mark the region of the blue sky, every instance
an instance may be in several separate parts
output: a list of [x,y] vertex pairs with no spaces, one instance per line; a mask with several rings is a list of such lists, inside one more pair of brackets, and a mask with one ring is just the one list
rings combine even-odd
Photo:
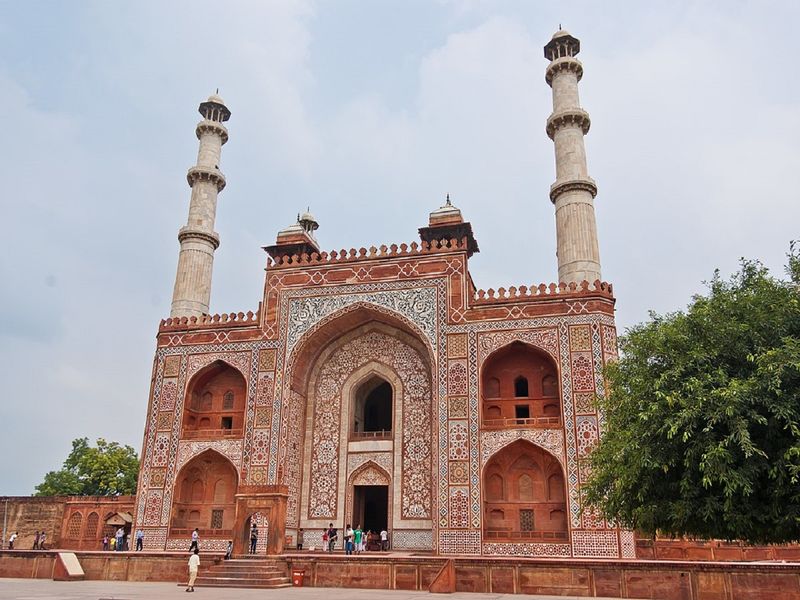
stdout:
[[255,310],[263,286],[264,246],[307,205],[321,222],[318,238],[324,249],[409,242],[448,192],[472,223],[482,251],[470,263],[478,287],[538,284],[556,279],[554,216],[547,194],[554,177],[553,148],[543,129],[551,109],[542,48],[560,23],[582,40],[581,101],[594,122],[586,141],[590,172],[600,186],[596,204],[604,279],[615,283],[620,328],[645,320],[649,308],[662,312],[681,308],[717,268],[730,274],[741,256],[759,258],[779,272],[790,240],[799,237],[800,83],[793,75],[800,47],[794,28],[800,17],[797,2],[657,2],[331,1],[321,2],[0,2],[0,95],[5,127],[0,149],[4,246],[0,261],[0,353],[5,369],[5,397],[0,406],[0,494],[28,494],[47,470],[59,467],[75,436],[104,437],[140,447],[158,319],[168,315],[177,256],[177,229],[185,223],[189,196],[184,173],[196,160],[196,106],[218,86],[233,114],[221,165],[229,184],[220,197],[217,226],[222,242],[215,261],[212,312]]

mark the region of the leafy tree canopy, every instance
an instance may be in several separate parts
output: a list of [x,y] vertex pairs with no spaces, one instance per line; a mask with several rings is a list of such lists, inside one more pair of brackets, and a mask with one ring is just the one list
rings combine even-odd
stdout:
[[44,481],[36,487],[36,496],[65,495],[86,495],[109,496],[135,494],[139,465],[139,461],[135,450],[128,445],[122,446],[115,442],[108,442],[101,438],[97,440],[96,447],[91,447],[87,438],[79,438],[72,441],[72,450],[64,462],[62,470],[48,472],[44,477]]
[[695,296],[686,310],[662,316],[651,313],[649,321],[630,329],[620,341],[621,359],[606,369],[610,393],[597,400],[606,417],[606,432],[591,456],[592,476],[586,490],[586,501],[599,507],[606,517],[649,534],[742,540],[752,543],[775,543],[800,540],[800,257],[793,243],[790,251],[786,279],[775,278],[759,262],[742,260],[740,270],[727,281],[716,272],[706,295]]

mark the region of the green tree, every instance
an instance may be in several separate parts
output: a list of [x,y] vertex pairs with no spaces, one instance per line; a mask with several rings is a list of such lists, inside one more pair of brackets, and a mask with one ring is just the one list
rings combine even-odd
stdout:
[[79,438],[72,441],[72,450],[64,462],[62,470],[48,472],[44,477],[44,481],[36,487],[36,496],[65,495],[88,495],[109,496],[131,494],[135,493],[139,466],[139,461],[135,450],[128,445],[122,446],[115,442],[108,442],[101,438],[97,440],[96,447],[89,446],[88,438]]
[[587,501],[624,526],[650,534],[741,540],[753,543],[775,543],[800,540],[800,268],[800,259],[793,243],[790,251],[786,279],[775,278],[758,262],[742,260],[740,270],[726,282],[716,272],[706,294],[695,296],[686,310],[662,316],[651,313],[649,321],[634,327],[620,340],[621,359],[606,370],[610,392],[597,403],[606,416],[606,433],[591,455],[592,477],[585,489]]

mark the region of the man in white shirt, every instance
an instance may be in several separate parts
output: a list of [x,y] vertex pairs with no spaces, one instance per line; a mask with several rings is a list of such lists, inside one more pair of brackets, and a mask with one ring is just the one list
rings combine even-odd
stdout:
[[15,541],[18,537],[18,533],[14,532],[9,538],[8,543],[8,548],[9,550],[13,550]]
[[388,549],[388,532],[384,529],[380,531],[381,547],[382,551],[387,551]]
[[189,573],[189,577],[188,584],[186,590],[188,592],[194,592],[194,584],[197,576],[200,563],[199,554],[199,548],[195,547],[193,553],[190,557],[188,563]]

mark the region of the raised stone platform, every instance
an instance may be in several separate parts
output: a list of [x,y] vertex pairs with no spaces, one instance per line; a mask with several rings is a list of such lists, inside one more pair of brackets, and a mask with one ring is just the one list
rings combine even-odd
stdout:
[[[800,562],[723,562],[644,560],[498,558],[456,558],[398,553],[370,553],[354,555],[302,552],[275,557],[286,561],[289,577],[294,570],[304,570],[304,586],[362,589],[426,590],[451,559],[455,591],[500,594],[536,594],[566,596],[682,600],[800,600]],[[186,582],[188,553],[148,552],[76,552],[87,580]],[[53,579],[57,551],[1,551],[0,556],[0,577],[37,578]],[[225,571],[227,567],[220,554],[203,553],[200,575]],[[265,557],[255,562],[268,564],[273,559]],[[238,571],[241,560],[231,563]]]

